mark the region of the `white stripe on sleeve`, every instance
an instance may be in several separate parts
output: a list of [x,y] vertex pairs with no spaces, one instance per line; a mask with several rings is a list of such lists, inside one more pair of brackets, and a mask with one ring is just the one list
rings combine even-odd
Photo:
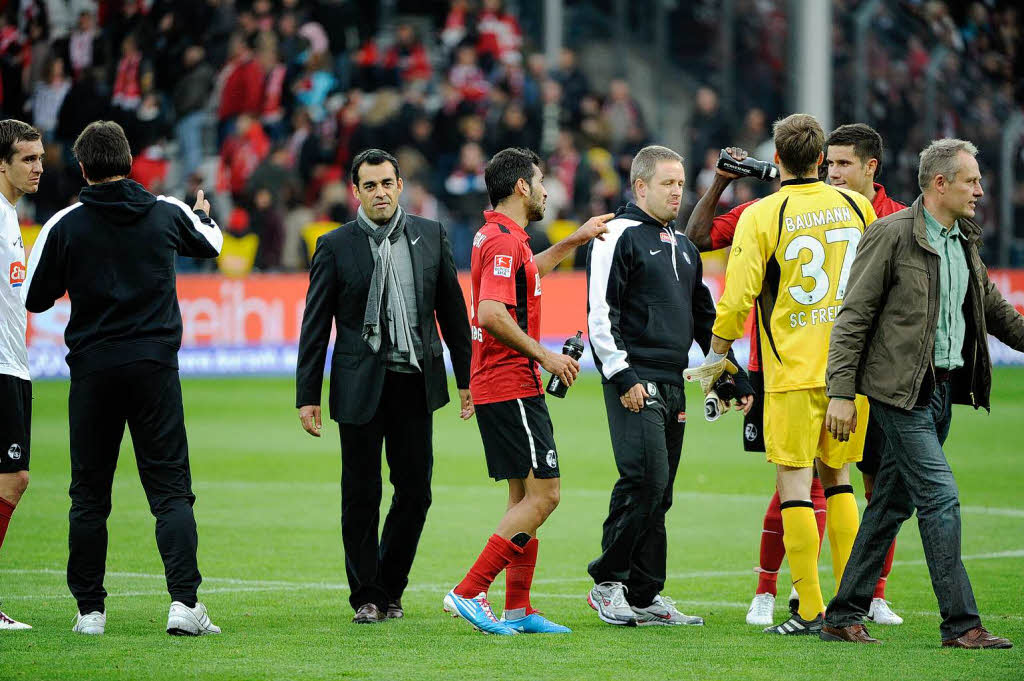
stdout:
[[210,217],[211,225],[206,225],[190,207],[175,197],[159,195],[157,199],[179,207],[188,217],[197,231],[212,245],[218,254],[221,252],[223,241],[223,235],[215,221]]
[[26,269],[26,278],[20,292],[22,304],[26,303],[31,284],[48,239],[54,225],[68,213],[81,206],[80,202],[61,210],[52,216],[43,226],[32,247]]
[[608,285],[612,263],[619,238],[627,228],[641,224],[638,220],[614,219],[606,223],[609,230],[604,240],[593,240],[592,245],[590,278],[588,291],[589,303],[588,326],[590,343],[601,363],[601,369],[605,379],[610,379],[616,374],[629,367],[626,351],[617,347],[611,330],[610,309],[607,299]]

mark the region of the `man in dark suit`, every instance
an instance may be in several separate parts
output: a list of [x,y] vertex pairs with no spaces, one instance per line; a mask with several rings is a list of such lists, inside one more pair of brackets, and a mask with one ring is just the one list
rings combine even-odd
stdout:
[[[354,157],[351,172],[353,191],[360,204],[357,219],[319,238],[314,254],[300,338],[296,380],[298,413],[304,430],[319,438],[322,426],[320,402],[324,365],[333,320],[338,331],[331,363],[330,416],[339,423],[342,455],[342,534],[355,623],[373,623],[404,616],[401,600],[431,499],[432,445],[432,412],[449,402],[438,324],[449,348],[461,402],[461,417],[468,420],[474,413],[469,387],[471,346],[467,309],[444,228],[437,222],[404,213],[398,202],[403,185],[397,160],[384,150],[370,149]],[[394,494],[380,540],[377,533],[382,492],[381,449],[384,441]]]

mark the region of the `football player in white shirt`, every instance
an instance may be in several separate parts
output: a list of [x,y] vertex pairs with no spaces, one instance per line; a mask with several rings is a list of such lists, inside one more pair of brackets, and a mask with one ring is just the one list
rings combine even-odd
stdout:
[[[34,193],[39,189],[44,150],[40,132],[26,123],[12,119],[0,120],[0,406],[0,482],[0,547],[2,547],[10,519],[29,483],[31,388],[26,341],[27,313],[20,296],[20,288],[25,280],[26,270],[25,250],[15,205],[24,194]],[[0,611],[0,631],[30,629],[29,625],[14,620]]]

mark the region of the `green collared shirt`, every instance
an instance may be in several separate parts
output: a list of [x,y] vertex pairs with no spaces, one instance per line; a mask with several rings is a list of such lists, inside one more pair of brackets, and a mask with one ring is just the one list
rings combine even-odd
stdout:
[[966,329],[966,324],[962,308],[968,288],[969,274],[965,253],[961,240],[965,239],[956,222],[947,230],[924,208],[924,215],[928,242],[940,257],[939,278],[939,314],[935,337],[934,364],[936,368],[952,370],[962,367],[964,363],[961,355]]

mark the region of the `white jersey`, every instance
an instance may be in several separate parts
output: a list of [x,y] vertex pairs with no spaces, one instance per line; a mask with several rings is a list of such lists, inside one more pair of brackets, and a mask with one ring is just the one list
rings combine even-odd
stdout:
[[24,380],[30,380],[26,342],[27,320],[27,311],[21,299],[20,288],[24,283],[26,274],[25,251],[19,222],[15,207],[0,192],[0,374],[11,375]]

